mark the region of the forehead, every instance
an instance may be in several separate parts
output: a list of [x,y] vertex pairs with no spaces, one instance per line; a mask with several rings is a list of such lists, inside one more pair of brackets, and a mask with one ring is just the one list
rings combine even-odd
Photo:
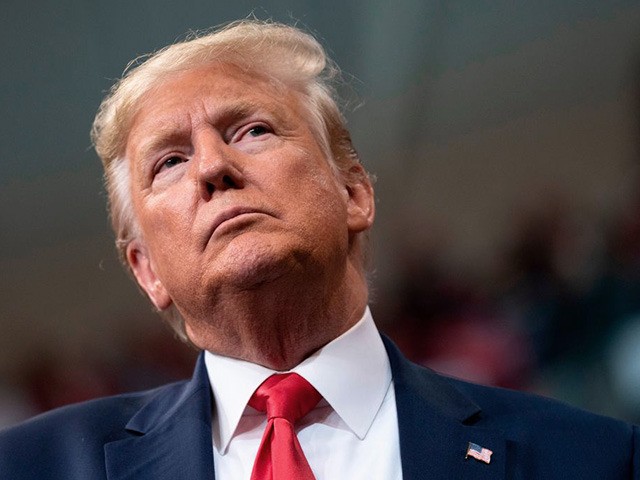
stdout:
[[224,64],[215,64],[172,73],[157,81],[141,98],[131,121],[127,143],[135,139],[138,132],[143,131],[145,136],[150,133],[166,135],[177,133],[193,124],[194,120],[206,121],[214,124],[236,117],[249,116],[254,113],[266,113],[283,122],[299,121],[305,117],[297,91],[252,72],[245,72],[232,65]]

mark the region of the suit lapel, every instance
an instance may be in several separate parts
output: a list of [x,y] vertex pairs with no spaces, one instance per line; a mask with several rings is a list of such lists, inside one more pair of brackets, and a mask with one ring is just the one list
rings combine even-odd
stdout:
[[[501,432],[475,427],[475,422],[481,415],[481,409],[443,378],[406,360],[391,341],[383,337],[390,360],[395,390],[398,419],[403,480],[446,479],[456,478],[465,479],[500,479],[505,477],[506,442]],[[492,451],[491,462],[487,464],[471,457],[465,459],[469,441]]]
[[[504,479],[507,451],[506,442],[501,432],[475,426],[476,420],[482,417],[480,408],[443,378],[406,360],[391,341],[383,337],[391,364],[397,407],[403,480],[447,479]],[[126,428],[132,436],[104,445],[108,480],[149,480],[214,479],[211,427],[212,399],[205,365],[201,354],[193,377],[188,383],[159,389],[157,395],[131,418]],[[489,465],[465,456],[469,441],[493,451]]]
[[160,389],[155,397],[132,417],[126,427],[131,437],[105,444],[105,457],[108,480],[147,480],[214,479],[211,427],[211,395],[205,365],[201,354],[193,377],[188,383]]

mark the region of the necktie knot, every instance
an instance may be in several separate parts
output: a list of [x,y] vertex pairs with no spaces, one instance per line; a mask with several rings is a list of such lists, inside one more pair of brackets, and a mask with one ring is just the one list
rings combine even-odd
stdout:
[[268,421],[256,457],[250,480],[314,480],[314,476],[295,433],[294,424],[312,410],[322,397],[313,386],[302,377],[294,373],[273,375],[263,382],[257,389],[249,401],[249,405],[258,410],[267,413]]
[[259,411],[266,412],[268,419],[283,418],[293,425],[313,409],[322,397],[319,393],[307,380],[295,373],[272,375],[259,386],[249,401],[249,405]]

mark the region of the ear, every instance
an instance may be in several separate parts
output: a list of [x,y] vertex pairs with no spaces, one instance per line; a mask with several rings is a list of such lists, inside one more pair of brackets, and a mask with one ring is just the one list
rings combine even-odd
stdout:
[[347,202],[348,229],[351,234],[359,233],[369,229],[373,224],[375,213],[375,205],[374,192],[368,175],[364,170],[362,166],[358,164],[350,169],[347,181],[346,188],[348,196]]
[[133,240],[127,245],[126,252],[126,259],[139,285],[145,292],[151,301],[158,310],[164,310],[172,304],[172,300],[161,281],[155,272],[146,247],[140,240]]

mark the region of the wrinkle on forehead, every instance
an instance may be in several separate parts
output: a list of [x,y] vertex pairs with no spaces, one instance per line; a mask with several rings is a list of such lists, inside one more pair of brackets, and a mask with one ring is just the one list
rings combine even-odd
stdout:
[[[289,130],[297,126],[302,119],[306,124],[306,110],[301,107],[298,92],[292,89],[286,90],[262,78],[252,76],[235,68],[231,69],[213,70],[209,67],[201,67],[196,69],[175,73],[164,79],[147,92],[141,100],[140,105],[131,125],[130,134],[126,144],[126,150],[134,143],[137,157],[145,158],[153,151],[165,145],[189,136],[192,129],[198,127],[193,118],[200,118],[210,125],[222,127],[255,115],[265,115],[264,120],[271,121],[280,129]],[[173,84],[179,83],[181,79],[199,71],[203,72],[203,79],[200,84],[194,83],[193,90],[186,95],[169,96],[166,91]],[[136,137],[139,130],[150,132],[147,139],[141,140]],[[162,106],[155,106],[160,96],[164,99]],[[201,110],[201,115],[190,115],[197,110]]]

